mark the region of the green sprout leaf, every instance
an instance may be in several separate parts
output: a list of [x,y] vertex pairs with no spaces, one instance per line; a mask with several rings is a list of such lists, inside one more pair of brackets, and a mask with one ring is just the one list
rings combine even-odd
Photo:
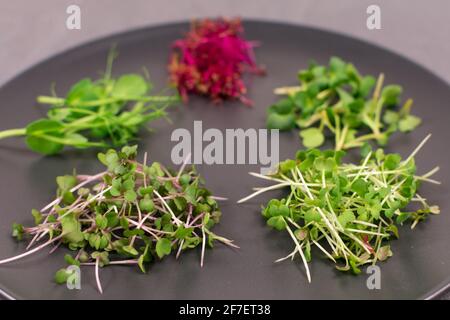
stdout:
[[325,139],[323,133],[317,128],[309,128],[300,131],[300,136],[302,137],[303,145],[308,148],[315,148],[321,146],[324,142]]
[[156,252],[159,258],[163,258],[165,255],[169,255],[171,252],[171,241],[165,238],[162,238],[158,240],[156,244]]

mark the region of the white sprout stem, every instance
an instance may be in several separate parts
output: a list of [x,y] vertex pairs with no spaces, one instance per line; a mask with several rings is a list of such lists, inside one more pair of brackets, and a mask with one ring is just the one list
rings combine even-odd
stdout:
[[140,204],[136,201],[135,200],[135,205],[137,209],[138,213],[139,225],[143,225],[141,223],[142,219],[142,215],[139,205]]
[[[105,172],[102,172],[93,176],[89,176],[91,177],[80,183],[71,189],[70,188],[70,192],[73,192],[77,190],[85,185],[90,183],[100,178],[107,173],[107,171],[103,171]],[[62,199],[60,196],[40,210],[41,212],[45,212],[46,211],[52,207],[58,204]]]
[[[44,230],[46,231],[42,231],[42,235],[41,232],[37,232],[36,235],[35,235],[27,246],[25,250],[27,251],[31,248],[34,243],[35,242],[40,240],[43,236],[49,232],[49,230]],[[47,220],[47,217],[46,218]]]
[[178,181],[188,162],[190,161],[191,157],[191,153],[189,153],[184,160],[181,167],[180,168],[176,177],[175,181]]
[[292,252],[288,255],[282,258],[275,260],[275,263],[278,263],[288,259],[296,255],[294,254],[297,252],[297,248],[295,248],[293,252]]
[[441,169],[439,168],[441,167],[437,166],[431,170],[430,171],[426,173],[421,176],[423,178],[428,178],[433,175]]
[[336,263],[336,261],[329,252],[325,250],[317,241],[313,240],[312,241],[326,256],[335,263]]
[[217,196],[210,196],[211,199],[219,201],[227,201],[228,199],[229,198]]
[[[152,236],[158,240],[159,238],[153,231],[153,230],[143,225],[142,225],[137,229],[141,229],[147,232],[152,235]],[[129,218],[127,218],[127,222],[128,221],[137,227],[138,225],[139,227],[139,223]],[[158,230],[158,232],[164,233],[168,233],[166,232],[165,232]]]
[[1,260],[0,261],[0,265],[3,264],[18,260],[34,253],[40,250],[63,237],[63,234],[62,234],[58,236],[33,249],[26,252],[22,254],[9,258]]
[[99,276],[99,257],[96,258],[95,269],[95,274],[96,282],[98,289],[101,295],[102,293],[103,295],[103,291]]
[[154,212],[149,212],[148,214],[143,217],[145,218],[142,218],[137,226],[138,229],[140,229],[145,222],[151,215]]
[[250,175],[252,176],[266,180],[272,181],[276,181],[282,183],[286,182],[285,181],[281,179],[276,178],[261,174],[253,172],[249,172]]
[[93,202],[103,196],[103,194],[109,191],[112,187],[113,186],[110,186],[99,193],[90,199],[90,200],[72,207],[66,212],[62,215],[58,217],[58,220],[60,220],[78,208],[83,207],[83,209],[87,207],[87,205]]
[[373,235],[385,237],[386,237],[390,236],[387,234],[376,232],[364,230],[355,229],[351,228],[347,228],[344,230],[349,231],[355,233],[357,233]]
[[205,233],[204,226],[202,226],[202,244],[201,259],[200,266],[203,267],[204,257],[206,245],[206,237]]
[[269,187],[263,188],[244,198],[239,200],[237,203],[242,203],[258,195],[267,191],[274,190],[281,188],[283,188],[290,185],[290,183],[289,182],[285,182],[283,183],[277,184]]
[[172,218],[177,225],[178,226],[183,224],[181,220],[178,219],[170,207],[160,194],[155,190],[152,191],[158,196],[158,197],[162,202],[165,207],[166,207],[170,214],[171,214]]
[[184,241],[186,240],[182,239],[180,242],[178,250],[177,249],[176,259],[178,259],[181,253],[183,245],[184,245]]
[[49,252],[49,254],[51,254],[57,250],[62,243],[62,240],[60,240]]
[[354,220],[353,223],[359,224],[371,227],[378,228],[378,225],[377,225],[367,222],[359,220]]
[[414,150],[403,163],[407,163],[419,152],[426,142],[430,139],[431,135],[432,134],[428,134],[422,141]]
[[290,228],[286,222],[286,227],[297,248],[297,250],[300,254],[304,265],[305,266],[308,282],[311,283],[311,278],[309,269],[308,264],[305,257],[302,249],[302,245],[299,244],[295,236]]
[[240,247],[234,244],[233,245],[233,240],[230,240],[226,238],[219,236],[213,233],[207,229],[204,229],[206,233],[206,234],[211,235],[214,239],[219,241],[229,246],[239,249]]
[[[317,210],[328,227],[330,231],[334,236],[339,245],[343,246],[342,247],[341,249],[344,255],[345,256],[346,256],[345,251],[345,249],[348,249],[336,230],[327,217],[321,208],[317,207]],[[296,167],[297,172],[303,184],[308,196],[311,198],[309,199],[314,199],[314,198],[308,187],[305,182],[304,178],[300,170]]]
[[[107,264],[110,265],[125,265],[138,264],[138,261],[136,260],[118,260],[114,261],[111,261]],[[96,262],[83,262],[85,263],[80,263],[81,266],[95,266],[96,264]]]
[[415,176],[414,178],[418,180],[424,181],[430,183],[440,185],[441,183],[442,182],[432,179],[426,178],[422,176]]

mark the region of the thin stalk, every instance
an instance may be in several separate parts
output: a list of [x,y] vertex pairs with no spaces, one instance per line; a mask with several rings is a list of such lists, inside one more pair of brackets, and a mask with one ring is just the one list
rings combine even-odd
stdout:
[[2,139],[10,137],[18,136],[22,136],[26,135],[26,128],[22,128],[20,129],[13,129],[5,130],[0,132],[0,139]]
[[44,248],[54,242],[62,238],[63,236],[62,234],[57,237],[54,238],[35,248],[22,254],[9,258],[1,260],[0,261],[0,265],[3,264],[18,260],[25,257],[30,255]]
[[96,258],[95,269],[95,276],[98,289],[101,295],[102,293],[103,295],[103,291],[99,276],[99,257]]

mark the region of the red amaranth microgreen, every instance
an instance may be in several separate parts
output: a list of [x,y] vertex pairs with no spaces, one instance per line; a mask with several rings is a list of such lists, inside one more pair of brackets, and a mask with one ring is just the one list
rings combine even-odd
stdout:
[[245,71],[255,74],[263,74],[264,70],[256,64],[253,50],[256,44],[255,42],[246,41],[242,36],[244,30],[240,19],[221,19],[216,20],[204,19],[206,20],[193,21],[190,30],[183,39],[179,39],[174,42],[169,64],[170,80],[177,88],[185,103],[189,94],[196,94],[209,97],[215,102],[219,102],[225,99],[238,99],[247,105],[252,105],[251,101],[246,97],[247,89],[242,78]]

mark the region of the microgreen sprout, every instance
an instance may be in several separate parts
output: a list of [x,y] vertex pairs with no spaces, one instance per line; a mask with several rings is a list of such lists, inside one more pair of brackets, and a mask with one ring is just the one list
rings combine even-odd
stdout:
[[399,110],[394,109],[400,102],[402,88],[398,85],[384,85],[384,75],[380,74],[377,81],[373,76],[361,76],[353,64],[345,62],[339,58],[331,57],[328,67],[312,63],[306,70],[299,71],[298,77],[301,82],[301,86],[276,88],[274,93],[288,96],[268,109],[267,126],[272,129],[289,130],[297,126],[301,129],[300,134],[304,146],[308,148],[315,148],[321,146],[330,133],[334,138],[335,150],[344,150],[357,147],[363,147],[370,141],[374,141],[382,146],[386,144],[391,134],[397,131],[404,132],[410,132],[421,123],[421,119],[416,116],[410,114],[412,100],[408,99]]
[[[337,269],[358,274],[362,265],[373,264],[385,260],[392,255],[389,243],[390,239],[399,237],[398,226],[408,220],[412,221],[411,229],[430,214],[439,214],[439,207],[428,203],[417,191],[421,182],[440,184],[429,177],[438,171],[438,167],[423,175],[417,175],[414,157],[429,137],[429,135],[413,152],[410,156],[403,160],[399,154],[384,154],[383,150],[369,151],[359,165],[342,163],[343,151],[311,149],[307,151],[298,151],[295,159],[286,160],[280,163],[276,173],[267,175],[252,173],[250,175],[274,182],[272,186],[262,188],[238,202],[244,202],[266,191],[288,188],[290,192],[286,198],[270,200],[261,211],[269,226],[277,230],[287,231],[294,244],[294,250],[287,256],[276,261],[278,262],[300,256],[305,266],[308,281],[312,281],[307,263],[311,261],[311,248],[316,247],[330,260],[335,263]],[[415,203],[419,206],[414,209],[411,203]]]
[[[143,273],[150,261],[161,259],[175,251],[177,259],[184,250],[201,246],[201,259],[200,263],[202,267],[206,247],[213,247],[215,240],[236,248],[232,241],[217,235],[211,231],[212,227],[220,221],[221,213],[218,204],[218,197],[214,197],[203,185],[203,181],[196,172],[194,167],[185,170],[185,164],[177,173],[156,162],[148,166],[146,153],[142,164],[136,161],[137,146],[125,146],[118,152],[111,150],[99,154],[98,158],[108,169],[96,175],[71,175],[61,176],[56,179],[58,187],[57,198],[42,209],[32,211],[36,226],[26,227],[14,223],[12,235],[20,241],[26,236],[31,239],[25,253],[8,259],[0,260],[0,264],[11,262],[32,254],[53,244],[55,248],[62,244],[74,251],[74,255],[66,255],[65,260],[69,265],[86,266],[94,266],[98,291],[102,292],[99,274],[99,268],[109,265],[137,265]],[[55,282],[64,284],[71,273],[65,267],[55,273]]]
[[254,103],[246,95],[247,89],[242,76],[247,72],[261,75],[265,70],[257,65],[255,59],[254,48],[258,43],[254,41],[248,41],[243,37],[244,29],[239,18],[231,19],[220,18],[218,19],[205,19],[193,21],[190,29],[183,39],[178,39],[173,42],[169,65],[170,80],[177,88],[183,100],[187,103],[189,94],[196,94],[208,97],[215,103],[228,99],[237,99],[249,106]]
[[115,146],[120,146],[136,139],[138,131],[147,123],[162,117],[167,117],[166,108],[171,104],[179,100],[178,96],[152,95],[148,94],[152,88],[152,83],[144,77],[138,74],[125,74],[116,79],[112,77],[111,71],[113,61],[117,54],[113,47],[108,56],[106,70],[102,78],[95,81],[88,78],[83,79],[73,85],[64,97],[50,96],[41,96],[37,98],[38,103],[50,105],[46,118],[37,120],[20,129],[11,129],[0,132],[0,139],[15,136],[25,136],[26,143],[31,150],[46,155],[58,153],[66,146],[79,148]]

